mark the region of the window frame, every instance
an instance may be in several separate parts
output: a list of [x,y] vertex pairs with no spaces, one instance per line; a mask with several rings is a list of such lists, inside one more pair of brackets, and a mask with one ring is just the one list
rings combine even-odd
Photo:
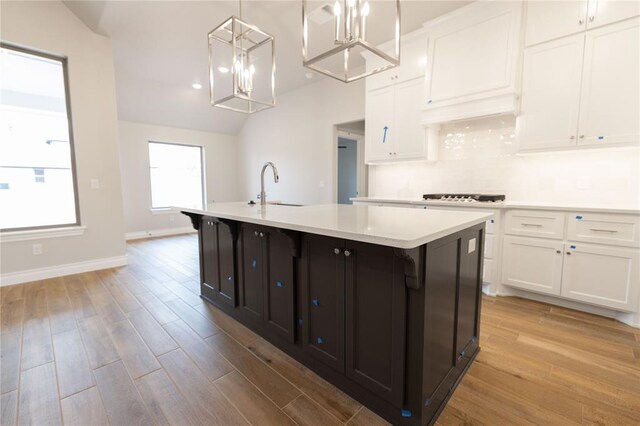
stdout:
[[60,62],[62,66],[65,95],[65,100],[68,128],[70,156],[71,174],[74,194],[75,210],[75,222],[63,223],[47,225],[12,228],[0,228],[0,232],[7,233],[40,230],[47,230],[60,228],[81,227],[81,223],[79,192],[77,174],[75,147],[75,143],[73,127],[68,67],[68,57],[47,53],[36,49],[19,46],[13,44],[0,41],[0,48],[11,50],[55,61]]
[[166,212],[168,213],[172,211],[172,206],[160,207],[153,207],[153,194],[151,172],[151,161],[149,148],[151,144],[159,144],[183,147],[199,148],[200,153],[201,173],[201,178],[200,176],[202,191],[201,197],[202,205],[202,209],[206,208],[207,194],[206,182],[205,153],[205,147],[201,145],[172,142],[159,141],[155,140],[147,140],[147,151],[149,186],[149,194],[150,210],[152,214],[160,214]]

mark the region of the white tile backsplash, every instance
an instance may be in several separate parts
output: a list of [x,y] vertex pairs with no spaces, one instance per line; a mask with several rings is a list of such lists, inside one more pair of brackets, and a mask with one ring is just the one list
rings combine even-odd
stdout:
[[393,198],[419,198],[425,192],[504,193],[509,201],[563,203],[586,203],[598,205],[639,207],[640,203],[640,149],[636,147],[590,149],[537,153],[518,154],[515,135],[515,117],[503,116],[449,124],[441,128],[439,142],[439,161],[433,164],[421,163],[406,163],[369,166],[369,196]]

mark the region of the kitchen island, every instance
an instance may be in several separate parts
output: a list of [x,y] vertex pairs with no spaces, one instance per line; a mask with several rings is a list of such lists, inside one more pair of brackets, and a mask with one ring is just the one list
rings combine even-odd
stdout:
[[251,205],[244,203],[214,203],[203,210],[181,209],[192,221],[199,234],[201,296],[393,424],[424,425],[434,422],[478,352],[479,323],[481,303],[482,266],[485,223],[493,215],[485,212],[455,212],[369,206],[325,205],[315,206]]

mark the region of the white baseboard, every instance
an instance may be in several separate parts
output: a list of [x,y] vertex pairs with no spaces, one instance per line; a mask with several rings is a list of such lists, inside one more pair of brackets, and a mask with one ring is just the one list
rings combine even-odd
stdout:
[[125,238],[127,241],[132,240],[164,236],[177,235],[196,232],[192,227],[183,227],[179,228],[171,228],[154,230],[130,232],[125,234]]
[[68,275],[122,266],[128,265],[127,255],[117,256],[54,266],[14,272],[4,274],[0,274],[0,286],[5,286],[40,280],[53,278]]

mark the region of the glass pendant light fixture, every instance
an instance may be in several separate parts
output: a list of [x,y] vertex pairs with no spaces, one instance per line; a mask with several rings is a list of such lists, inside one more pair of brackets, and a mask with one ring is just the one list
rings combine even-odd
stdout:
[[249,24],[242,20],[242,0],[239,1],[239,17],[231,16],[208,34],[209,61],[209,84],[211,105],[231,110],[251,114],[275,106],[275,66],[274,37],[254,26]]
[[[336,0],[333,4],[312,0],[302,0],[303,12],[303,66],[344,82],[350,82],[398,66],[400,62],[400,0],[376,1],[360,0]],[[393,40],[393,52],[384,52],[374,45],[388,40]],[[362,55],[366,51],[374,55],[371,61],[368,58],[366,68]],[[375,30],[376,39],[373,43],[369,39],[372,23]]]

